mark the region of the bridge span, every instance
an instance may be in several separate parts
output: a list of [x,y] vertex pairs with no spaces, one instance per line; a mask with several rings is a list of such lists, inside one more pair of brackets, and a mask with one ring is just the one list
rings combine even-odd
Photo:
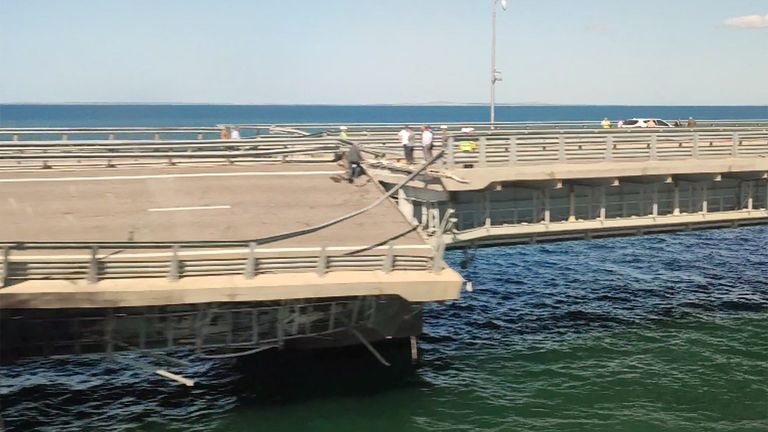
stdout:
[[[425,302],[457,299],[463,280],[441,260],[445,248],[580,239],[768,223],[768,121],[733,122],[721,121],[692,129],[642,130],[599,129],[590,124],[502,124],[494,131],[483,125],[450,124],[436,132],[434,161],[404,164],[394,125],[347,125],[343,136],[337,125],[243,125],[243,140],[218,139],[217,128],[186,129],[0,130],[0,187],[2,191],[0,238],[2,253],[0,278],[1,360],[6,361],[33,356],[191,348],[203,357],[239,355],[272,348],[332,346],[418,336],[421,330],[420,310]],[[349,185],[336,162],[353,143],[364,151],[366,175]]]
[[[3,361],[30,356],[192,347],[204,356],[242,353],[266,348],[330,346],[416,336],[421,332],[420,309],[424,302],[457,299],[462,278],[443,264],[442,259],[388,199],[360,215],[347,216],[381,199],[383,190],[374,182],[334,182],[341,170],[336,164],[264,164],[246,167],[166,167],[150,169],[53,170],[0,172],[0,186],[2,190],[0,243],[2,249],[0,301]],[[335,219],[339,221],[319,229],[311,228]]]

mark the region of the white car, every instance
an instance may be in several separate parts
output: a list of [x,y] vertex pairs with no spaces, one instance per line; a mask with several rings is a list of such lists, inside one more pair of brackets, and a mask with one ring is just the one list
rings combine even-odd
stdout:
[[653,120],[655,127],[664,128],[671,128],[675,126],[665,121],[660,119],[640,118],[634,118],[620,122],[618,127],[623,128],[646,128],[648,121]]

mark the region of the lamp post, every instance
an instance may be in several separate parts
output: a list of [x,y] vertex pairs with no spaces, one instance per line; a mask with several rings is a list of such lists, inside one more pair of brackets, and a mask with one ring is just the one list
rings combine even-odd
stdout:
[[490,125],[492,130],[494,128],[495,118],[495,86],[497,81],[502,81],[501,72],[496,69],[496,22],[497,4],[501,3],[502,10],[506,10],[507,6],[507,0],[492,0],[492,42],[491,65],[490,104]]

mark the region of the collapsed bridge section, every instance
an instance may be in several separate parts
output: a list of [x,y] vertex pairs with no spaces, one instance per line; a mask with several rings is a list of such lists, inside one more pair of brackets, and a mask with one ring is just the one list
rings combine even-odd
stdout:
[[[103,169],[13,171],[0,174],[0,184],[5,198],[0,204],[0,251],[0,278],[1,357],[5,362],[28,356],[166,349],[189,347],[206,356],[246,353],[265,348],[332,346],[419,335],[421,328],[421,304],[457,298],[463,279],[443,264],[442,259],[389,200],[349,219],[342,218],[381,199],[382,191],[375,182],[334,182],[340,168],[332,164],[278,164],[253,166],[182,167]],[[306,230],[332,220],[340,221],[319,230]]]

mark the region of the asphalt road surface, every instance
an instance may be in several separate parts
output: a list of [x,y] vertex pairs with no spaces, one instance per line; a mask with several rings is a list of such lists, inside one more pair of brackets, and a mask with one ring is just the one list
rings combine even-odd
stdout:
[[[335,164],[276,164],[243,167],[166,167],[135,169],[96,169],[92,170],[5,172],[0,175],[0,242],[21,241],[67,241],[78,242],[101,241],[167,241],[248,240],[312,226],[338,217],[364,207],[381,197],[381,192],[373,182],[365,183],[363,178],[357,185],[331,181],[331,177],[342,170]],[[275,243],[269,246],[282,247],[360,246],[377,243],[402,234],[393,244],[404,245],[424,245],[423,241],[406,220],[391,202],[385,202],[370,211],[319,232]]]

